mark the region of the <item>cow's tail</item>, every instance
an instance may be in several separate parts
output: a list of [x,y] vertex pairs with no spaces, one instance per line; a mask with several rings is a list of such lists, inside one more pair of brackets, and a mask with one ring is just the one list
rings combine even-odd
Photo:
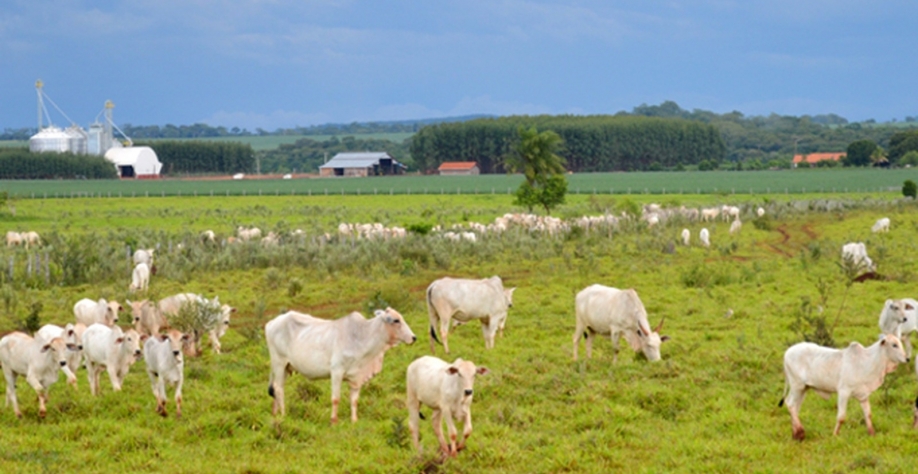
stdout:
[[433,305],[432,300],[432,293],[434,285],[430,285],[427,290],[426,297],[427,304],[429,317],[429,332],[431,339],[438,344],[442,344],[439,340],[437,336],[435,327],[438,319],[436,310]]
[[[785,381],[784,388],[782,393],[782,397],[779,402],[778,405],[779,408],[784,406],[785,399],[787,396],[789,392],[789,386],[787,378],[787,375],[785,375]],[[916,399],[916,403],[918,403],[918,399]]]

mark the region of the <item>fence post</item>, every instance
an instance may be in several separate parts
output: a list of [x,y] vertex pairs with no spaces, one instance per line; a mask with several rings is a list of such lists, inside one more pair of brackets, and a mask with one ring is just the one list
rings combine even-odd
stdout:
[[9,259],[9,277],[12,282],[14,275],[14,256],[10,256]]

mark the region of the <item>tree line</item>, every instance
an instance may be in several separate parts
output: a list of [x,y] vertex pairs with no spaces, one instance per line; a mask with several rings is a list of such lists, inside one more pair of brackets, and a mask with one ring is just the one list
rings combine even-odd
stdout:
[[724,158],[726,151],[724,143],[716,129],[710,125],[681,119],[626,116],[515,116],[427,126],[411,138],[410,150],[415,166],[427,172],[436,169],[443,161],[476,161],[482,173],[505,172],[504,158],[510,153],[519,127],[535,127],[540,130],[551,130],[561,138],[563,143],[557,152],[567,160],[568,169],[573,171],[651,170],[698,164],[708,161],[718,163]]
[[163,165],[161,173],[165,175],[189,173],[224,173],[224,174],[255,171],[256,167],[255,155],[251,145],[234,142],[211,142],[201,141],[157,140],[148,142],[137,142],[136,146],[148,146],[154,150],[159,160]]
[[115,166],[110,162],[98,156],[51,152],[34,153],[25,148],[12,148],[10,149],[0,149],[0,179],[111,179],[117,177]]

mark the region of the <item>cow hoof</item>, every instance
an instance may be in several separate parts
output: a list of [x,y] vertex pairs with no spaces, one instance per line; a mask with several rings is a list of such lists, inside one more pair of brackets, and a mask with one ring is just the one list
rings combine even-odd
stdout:
[[44,410],[40,410],[39,413],[39,417],[41,418],[45,418],[46,416],[46,411]]
[[793,440],[794,439],[798,441],[803,441],[805,438],[805,432],[802,428],[798,430],[794,430],[793,436]]

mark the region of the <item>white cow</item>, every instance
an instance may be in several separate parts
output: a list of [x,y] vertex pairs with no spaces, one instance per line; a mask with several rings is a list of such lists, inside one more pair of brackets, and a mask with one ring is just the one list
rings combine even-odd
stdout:
[[249,228],[247,229],[241,226],[237,228],[237,233],[240,240],[246,241],[253,240],[261,238],[262,232],[259,228],[255,227]]
[[99,377],[103,370],[107,371],[114,391],[121,391],[123,381],[130,368],[141,356],[140,345],[140,337],[136,331],[132,329],[124,331],[119,327],[112,328],[98,323],[90,326],[85,330],[82,336],[82,342],[84,357],[89,379],[90,390],[93,395],[98,395],[100,387]]
[[731,224],[729,231],[730,234],[734,234],[740,231],[742,226],[742,222],[738,219],[735,219]]
[[14,231],[8,231],[6,234],[6,238],[7,246],[9,247],[21,245],[23,241],[22,235],[18,232]]
[[332,387],[332,423],[337,423],[341,383],[347,381],[350,387],[351,421],[357,422],[357,404],[361,386],[381,370],[385,351],[401,342],[411,344],[417,339],[400,313],[391,308],[377,310],[373,318],[367,320],[357,311],[336,320],[325,320],[293,311],[282,314],[267,323],[265,329],[271,368],[268,393],[274,398],[272,413],[285,415],[284,386],[288,369],[295,370],[310,379],[330,378]]
[[216,241],[216,236],[213,230],[205,230],[201,235],[201,239],[203,243],[208,244],[214,244]]
[[136,301],[125,300],[131,307],[133,319],[134,327],[137,332],[142,335],[158,335],[161,329],[167,326],[166,320],[155,303],[145,299],[146,300]]
[[124,309],[117,301],[106,301],[103,297],[96,301],[85,298],[74,304],[74,313],[76,321],[87,327],[95,323],[100,323],[111,326],[118,322],[118,312]]
[[690,235],[691,235],[690,231],[686,228],[682,230],[681,235],[682,241],[685,246],[689,246],[690,244]]
[[[433,409],[431,421],[443,455],[455,456],[458,451],[463,449],[468,438],[472,432],[471,405],[473,397],[473,386],[476,375],[486,375],[490,371],[485,367],[476,367],[474,363],[458,358],[452,364],[432,356],[423,356],[412,362],[408,367],[406,376],[407,394],[407,405],[409,413],[409,425],[413,444],[420,454],[419,435],[419,420],[421,403]],[[457,444],[457,432],[455,421],[463,421],[463,437]],[[442,422],[444,418],[448,428],[449,441],[448,445],[442,431]]]
[[58,371],[64,372],[67,377],[67,382],[76,388],[77,382],[76,377],[67,364],[67,352],[79,350],[75,345],[69,345],[61,338],[55,338],[47,342],[34,339],[26,334],[19,332],[13,332],[0,339],[0,361],[6,382],[6,404],[11,404],[17,417],[21,418],[22,414],[19,408],[15,385],[18,376],[25,376],[27,383],[38,393],[39,407],[39,417],[46,416],[46,405],[50,386],[58,380]]
[[702,209],[701,213],[702,217],[702,221],[715,221],[721,213],[721,208],[710,208]]
[[82,334],[86,328],[85,324],[77,323],[68,323],[64,328],[53,324],[47,324],[41,327],[35,334],[35,339],[43,341],[47,343],[53,339],[58,337],[64,339],[65,343],[75,345],[77,350],[67,352],[67,363],[71,371],[77,372],[82,361]]
[[655,329],[651,330],[646,311],[635,290],[631,289],[622,290],[597,284],[594,284],[579,292],[575,299],[576,327],[573,336],[573,358],[577,361],[579,341],[582,335],[585,339],[587,358],[591,358],[593,337],[597,334],[611,337],[614,349],[613,362],[617,361],[619,338],[623,335],[635,351],[642,351],[649,361],[660,361],[660,347],[663,342],[669,340],[669,336],[660,336],[658,331],[662,328],[663,320]]
[[764,216],[766,211],[765,210],[764,208],[760,207],[758,207],[756,211],[756,215],[760,218]]
[[[237,309],[225,304],[220,304],[218,297],[207,299],[200,295],[192,293],[180,293],[161,299],[157,305],[158,311],[151,312],[147,310],[147,317],[143,318],[143,311],[140,312],[142,321],[134,320],[141,332],[148,334],[156,334],[160,328],[165,327],[169,318],[177,316],[185,305],[192,305],[191,310],[204,312],[200,314],[204,324],[204,329],[208,334],[212,347],[218,355],[221,351],[220,337],[224,335],[230,323],[231,314]],[[196,354],[200,341],[200,337],[204,334],[198,334],[196,330],[192,338],[193,343],[190,347]]]
[[882,385],[886,374],[895,370],[897,364],[907,362],[907,357],[898,338],[893,335],[882,335],[879,341],[867,348],[853,341],[846,349],[827,348],[808,342],[798,343],[787,350],[784,357],[785,394],[778,406],[786,403],[791,416],[794,439],[803,440],[806,434],[799,417],[799,412],[806,391],[810,388],[826,399],[832,393],[838,393],[837,418],[834,434],[838,434],[845,419],[848,399],[853,396],[860,402],[868,431],[871,435],[876,434],[871,419],[869,395]]
[[918,330],[918,301],[910,298],[904,298],[900,300],[888,300],[884,303],[884,307],[880,314],[879,323],[882,333],[887,334],[894,334],[899,338],[905,347],[907,356],[911,357],[912,353],[912,349],[909,337],[911,333]]
[[146,291],[149,285],[150,275],[150,267],[145,263],[138,263],[134,268],[132,274],[132,281],[129,287],[129,291]]
[[710,247],[710,237],[709,232],[707,228],[702,228],[700,232],[699,233],[699,240],[701,241],[702,245],[706,247]]
[[27,249],[34,245],[39,247],[41,244],[41,239],[38,233],[34,231],[28,231],[20,234],[22,238],[23,243]]
[[181,418],[181,412],[184,360],[182,356],[182,346],[190,339],[189,335],[183,334],[176,330],[170,330],[162,334],[147,338],[144,343],[143,354],[151,384],[152,390],[157,402],[156,412],[164,417],[168,415],[165,406],[167,397],[166,392],[166,384],[175,385],[175,391],[176,417]]
[[884,232],[889,232],[890,220],[888,217],[884,217],[876,221],[876,222],[871,229],[873,233]]
[[436,328],[439,322],[440,334],[445,352],[449,354],[448,333],[452,318],[463,324],[475,319],[481,320],[486,349],[494,348],[494,336],[498,330],[502,333],[507,318],[508,308],[512,306],[512,295],[516,288],[504,289],[502,281],[497,275],[486,279],[477,280],[465,279],[441,278],[430,284],[426,291],[430,328],[429,332],[431,353],[435,353],[435,341],[438,342]]
[[865,244],[862,242],[858,242],[854,243],[848,243],[843,246],[842,251],[842,258],[845,264],[849,264],[854,266],[856,270],[861,271],[874,272],[876,269],[875,265],[868,256]]
[[141,263],[145,263],[148,267],[152,268],[155,249],[151,248],[152,249],[139,249],[134,252],[132,259],[135,266]]

